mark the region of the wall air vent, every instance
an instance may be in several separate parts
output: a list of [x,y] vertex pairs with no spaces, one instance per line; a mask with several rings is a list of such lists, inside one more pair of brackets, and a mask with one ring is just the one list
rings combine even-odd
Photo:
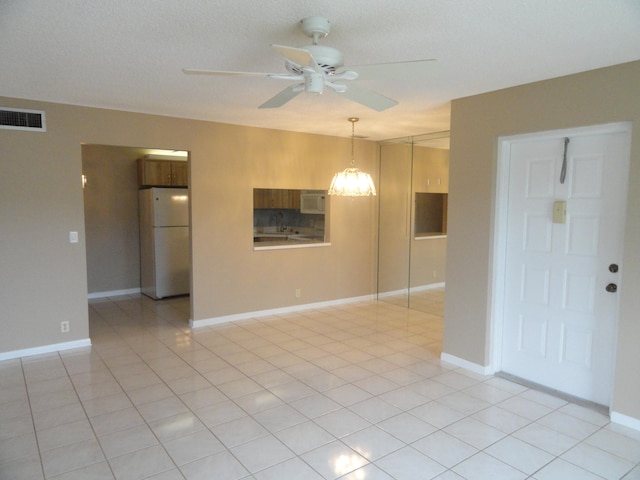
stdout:
[[0,129],[26,130],[31,131],[46,131],[45,115],[44,111],[31,110],[0,107]]

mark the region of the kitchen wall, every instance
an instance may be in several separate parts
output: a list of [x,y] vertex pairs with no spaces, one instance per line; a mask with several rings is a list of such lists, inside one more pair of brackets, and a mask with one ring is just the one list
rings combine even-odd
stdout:
[[[334,301],[375,294],[376,260],[376,203],[374,198],[336,198],[331,201],[331,246],[289,250],[253,251],[253,187],[326,189],[334,173],[349,165],[351,139],[245,127],[208,122],[0,97],[1,106],[46,111],[47,132],[0,130],[0,242],[5,253],[0,257],[0,329],[0,354],[48,345],[62,344],[88,338],[86,238],[81,174],[83,144],[120,146],[141,145],[191,151],[190,178],[192,237],[192,319],[206,320],[309,303]],[[355,154],[360,168],[375,173],[378,153],[377,143],[356,139]],[[80,231],[80,243],[69,244],[69,231]],[[60,321],[70,321],[71,332],[60,334]],[[301,298],[296,298],[295,289],[301,289]]]
[[277,208],[267,209],[260,208],[254,209],[253,220],[254,231],[258,233],[266,227],[275,228],[285,226],[289,232],[289,229],[303,228],[316,233],[321,237],[324,229],[325,214],[319,214],[300,213],[300,210],[292,209]]
[[445,353],[480,366],[491,365],[491,345],[490,312],[492,265],[491,253],[494,209],[498,137],[526,133],[624,121],[633,121],[626,234],[624,240],[624,257],[621,263],[620,314],[618,327],[617,358],[612,410],[634,419],[640,429],[640,384],[637,380],[637,368],[640,363],[640,324],[638,317],[640,301],[636,286],[640,284],[640,152],[640,97],[637,90],[640,83],[640,61],[625,64],[456,100],[452,104],[449,201],[449,227],[447,260],[447,285],[444,348]]
[[83,190],[85,222],[85,232],[87,259],[87,281],[89,294],[95,294],[140,288],[140,265],[138,207],[138,191],[136,159],[144,155],[147,149],[99,145],[81,145],[82,171],[88,178],[87,187]]

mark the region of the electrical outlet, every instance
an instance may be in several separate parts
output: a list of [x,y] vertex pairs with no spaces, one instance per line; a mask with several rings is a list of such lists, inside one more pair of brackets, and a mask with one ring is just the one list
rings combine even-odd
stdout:
[[301,298],[301,289],[296,289],[295,292],[295,297],[297,298]]
[[61,333],[67,333],[71,330],[70,329],[69,321],[62,321],[60,325]]
[[72,243],[78,243],[79,239],[78,238],[78,232],[76,231],[70,231],[69,234],[69,242]]
[[433,270],[433,278],[437,278],[437,271],[435,270]]

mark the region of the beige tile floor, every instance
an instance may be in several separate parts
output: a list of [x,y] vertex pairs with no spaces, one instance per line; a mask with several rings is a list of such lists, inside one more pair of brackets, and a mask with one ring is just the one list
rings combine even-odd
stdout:
[[380,298],[382,301],[400,306],[408,307],[412,309],[435,315],[442,317],[444,314],[444,287],[440,288],[412,291],[409,299],[407,294],[392,295]]
[[606,415],[497,377],[483,377],[439,362],[442,335],[441,290],[430,292],[435,314],[412,310],[385,302],[363,302],[192,330],[188,326],[188,300],[181,298],[156,302],[138,295],[90,301],[91,348],[0,362],[0,479],[253,479],[258,480],[319,479],[365,480],[464,479],[640,479],[640,433],[610,424]]

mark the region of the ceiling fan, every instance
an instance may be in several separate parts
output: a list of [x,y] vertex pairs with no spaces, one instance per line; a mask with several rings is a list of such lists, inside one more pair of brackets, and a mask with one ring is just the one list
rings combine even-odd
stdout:
[[[299,48],[275,44],[270,45],[285,58],[285,67],[288,73],[271,73],[182,69],[185,74],[207,75],[256,76],[301,82],[288,87],[258,107],[261,108],[276,108],[282,106],[302,92],[322,94],[325,86],[351,100],[377,111],[383,111],[397,104],[397,101],[352,83],[347,86],[344,82],[358,79],[358,72],[344,68],[343,54],[336,49],[318,44],[319,39],[329,34],[331,25],[325,17],[313,16],[300,21],[302,31],[313,40],[313,44]],[[415,66],[432,60],[417,60],[408,62],[398,62],[359,66],[370,71],[378,68],[387,71],[391,68],[402,68],[409,65]]]

